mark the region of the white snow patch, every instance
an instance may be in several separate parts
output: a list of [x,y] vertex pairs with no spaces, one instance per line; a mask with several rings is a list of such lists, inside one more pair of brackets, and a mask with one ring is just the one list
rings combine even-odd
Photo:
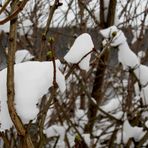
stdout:
[[147,78],[148,72],[148,67],[144,65],[141,64],[138,68],[134,70],[134,72],[136,76],[139,80],[141,85],[143,85],[143,86],[148,84],[148,76]]
[[[0,25],[0,31],[9,32],[10,21],[2,25]],[[0,20],[3,20],[5,17],[6,19],[6,17],[5,13],[1,13],[0,16]]]
[[123,69],[127,69],[130,68],[135,69],[140,65],[139,60],[135,53],[132,51],[130,49],[127,43],[128,42],[125,42],[118,47],[119,49],[118,54],[118,58],[119,62],[123,65]]
[[60,139],[63,140],[64,140],[66,129],[65,130],[64,126],[58,125],[53,125],[45,130],[44,131],[44,132],[47,136],[48,138],[56,136],[60,136]]
[[[93,43],[90,35],[86,33],[81,34],[77,39],[76,37],[76,39],[69,51],[65,56],[64,59],[69,63],[75,64],[79,63],[79,67],[84,70],[88,71],[89,69],[89,63],[91,55],[89,54],[90,55],[86,55],[94,48],[94,44]],[[85,56],[86,56],[83,60],[81,59]]]
[[79,124],[79,126],[80,124],[83,128],[84,124],[86,124],[88,120],[86,111],[85,111],[81,109],[76,109],[75,114],[75,119]]
[[134,85],[134,89],[135,93],[137,99],[139,100],[139,97],[137,96],[140,96],[140,89],[137,81]]
[[134,72],[140,83],[142,87],[141,94],[143,101],[144,104],[148,104],[148,76],[147,78],[148,72],[148,67],[144,65],[141,64],[138,68],[134,70]]
[[28,61],[34,58],[34,57],[28,50],[24,49],[20,50],[17,50],[15,54],[15,63],[18,64],[19,63]]
[[145,123],[145,125],[148,129],[148,119]]
[[133,127],[131,126],[128,120],[125,120],[123,126],[123,131],[125,132],[126,136],[126,140],[125,140],[126,142],[129,138],[133,138],[136,140],[134,141],[139,141],[143,136],[145,132],[144,133],[143,128],[135,126]]
[[139,51],[138,54],[138,56],[140,59],[145,57],[146,55],[147,54],[143,51]]
[[82,138],[83,136],[85,143],[88,145],[86,146],[90,146],[91,143],[90,134],[82,134]]
[[[144,105],[148,105],[148,86],[145,87],[144,86],[141,90],[141,93],[142,101]],[[148,115],[147,114],[147,116],[148,116]]]
[[111,115],[115,117],[115,118],[120,120],[123,116],[125,114],[121,111],[119,111],[114,114]]
[[130,49],[126,41],[126,37],[125,37],[124,33],[115,26],[112,26],[106,29],[101,30],[100,32],[103,36],[104,37],[108,39],[111,39],[111,46],[116,47],[117,45],[119,49],[118,54],[118,58],[119,62],[123,65],[123,69],[132,68],[136,68],[140,65],[139,60],[135,53]]
[[118,33],[116,32],[118,32],[118,28],[116,26],[112,26],[110,27],[109,27],[105,29],[100,30],[100,34],[101,33],[103,37],[108,39],[112,37],[113,37],[112,34],[114,32]]
[[44,131],[44,132],[47,136],[48,138],[52,137],[59,136],[59,138],[58,142],[56,146],[61,148],[65,148],[65,142],[64,141],[66,130],[64,127],[65,126],[57,125],[52,125],[52,126],[48,128],[45,130]]
[[[16,110],[21,119],[22,119],[23,123],[27,123],[31,120],[35,119],[39,111],[39,110],[36,105],[38,103],[42,96],[46,94],[51,86],[53,86],[53,63],[51,62],[40,62],[34,61],[32,62],[28,62],[17,64],[14,67],[15,77],[14,75],[15,85],[15,97],[14,101]],[[1,118],[1,124],[0,131],[5,131],[3,130],[8,129],[13,125],[10,118],[7,106],[7,90],[6,85],[7,69],[5,69],[0,72],[0,86],[1,94],[0,92],[1,110],[0,114]],[[59,70],[60,69],[56,68],[56,80],[61,92],[64,92],[65,88],[66,88],[65,83],[65,79],[63,75]],[[57,63],[59,63],[58,60]]]
[[121,103],[122,97],[118,98],[115,98],[111,99],[108,103],[100,107],[105,111],[108,112],[110,112],[120,107],[121,105]]

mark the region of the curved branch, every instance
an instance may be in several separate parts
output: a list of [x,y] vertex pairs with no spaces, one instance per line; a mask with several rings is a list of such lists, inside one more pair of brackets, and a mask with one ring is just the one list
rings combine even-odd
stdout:
[[0,14],[3,12],[10,2],[10,0],[7,0],[4,4],[0,10]]
[[2,25],[6,23],[16,17],[18,13],[22,11],[22,10],[25,6],[28,1],[29,0],[25,0],[21,2],[20,3],[20,4],[16,10],[9,16],[2,20],[0,20],[0,25]]
[[[12,121],[15,126],[17,131],[19,135],[23,136],[24,140],[24,145],[22,145],[26,148],[34,148],[30,135],[29,136],[25,128],[25,127],[22,122],[16,111],[14,104],[15,91],[14,86],[14,60],[16,48],[17,30],[16,32],[17,26],[17,14],[10,22],[10,27],[9,42],[9,46],[7,62],[8,67],[7,70],[7,101],[9,113]],[[12,11],[14,10],[16,6],[15,3],[17,1],[13,1],[12,3],[11,10]]]

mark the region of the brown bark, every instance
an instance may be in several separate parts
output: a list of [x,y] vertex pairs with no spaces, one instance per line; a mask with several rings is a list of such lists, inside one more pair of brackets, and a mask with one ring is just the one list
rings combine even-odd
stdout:
[[48,17],[46,24],[46,25],[43,35],[42,33],[41,44],[40,50],[41,48],[39,58],[40,61],[44,60],[46,56],[46,51],[45,53],[46,49],[45,51],[46,46],[47,34],[48,34],[50,25],[54,14],[56,10],[60,5],[59,0],[55,0],[54,4],[52,5],[54,6],[49,6],[50,9]]
[[[14,104],[15,91],[14,82],[14,60],[16,48],[17,30],[16,32],[17,26],[17,16],[10,21],[10,26],[9,43],[9,48],[8,52],[7,67],[8,65],[7,72],[7,95],[8,101],[7,99],[8,108],[11,119],[14,124],[19,135],[23,136],[26,140],[25,139],[26,145],[23,147],[32,148],[33,148],[33,145],[30,136],[26,135],[26,131],[24,126],[21,120],[17,114]],[[13,1],[11,5],[12,11],[16,9],[17,7],[17,1]]]
[[[28,1],[29,0],[26,0],[19,2],[18,6],[20,6],[16,8],[18,9],[16,9],[11,13],[12,14],[2,20],[0,20],[0,25],[4,24],[9,21],[14,19],[19,13],[20,12],[21,12],[24,7]],[[9,0],[7,5],[7,3],[6,2],[6,6],[4,5],[4,8],[3,7],[0,11],[2,12],[3,11],[5,7],[9,4]]]
[[84,15],[85,5],[86,5],[84,1],[80,0],[78,0],[79,9],[80,9],[79,13],[80,17],[80,30],[83,34],[84,33],[87,31],[86,20],[84,19]]
[[[108,61],[109,57],[109,51],[107,47],[104,53],[100,58],[98,62],[97,70],[95,76],[94,85],[93,83],[93,88],[91,96],[95,99],[98,105],[102,102],[104,95],[103,91],[104,77],[107,66]],[[88,115],[88,123],[85,128],[85,132],[89,132],[91,133],[93,128],[96,117],[97,111],[97,106],[90,100],[89,104]],[[101,28],[106,28],[114,24],[115,10],[116,4],[116,0],[110,0],[109,8],[108,11],[107,22],[103,21],[106,20],[101,17],[105,16],[102,14],[104,16],[99,16],[104,20],[101,20]],[[104,10],[103,6],[103,2],[104,1],[100,0],[100,4],[101,4],[100,8],[100,13],[102,13]]]

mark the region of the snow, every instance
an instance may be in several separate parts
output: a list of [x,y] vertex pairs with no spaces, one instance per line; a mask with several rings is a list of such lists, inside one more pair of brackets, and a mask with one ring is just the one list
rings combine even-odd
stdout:
[[148,67],[144,65],[141,64],[138,68],[134,70],[134,72],[140,83],[142,87],[141,92],[141,94],[143,101],[144,104],[148,104],[148,76],[147,78],[148,71]]
[[121,120],[124,114],[123,111],[117,111],[119,112],[114,112],[116,113],[111,115],[113,116],[117,119]]
[[64,127],[65,126],[57,125],[52,125],[52,126],[45,130],[44,131],[44,132],[48,138],[55,137],[55,136],[59,136],[59,138],[58,142],[56,146],[61,148],[65,148],[65,142],[64,142],[66,130]]
[[130,49],[127,43],[128,42],[125,42],[118,47],[119,48],[118,55],[118,59],[121,64],[122,62],[123,68],[124,69],[128,69],[126,68],[135,69],[140,65],[139,60],[135,53],[132,51]]
[[138,56],[140,59],[145,57],[146,55],[147,54],[143,51],[139,51],[138,54]]
[[20,49],[22,50],[17,50],[15,54],[15,63],[17,64],[23,62],[28,61],[34,58],[34,57],[29,51],[25,49]]
[[82,133],[85,126],[88,121],[88,119],[86,111],[85,111],[81,109],[76,109],[75,112],[75,123],[76,121],[77,125],[80,125],[78,129],[80,130],[78,131]]
[[[110,36],[114,38],[113,39],[111,43],[111,46],[115,47],[118,46],[120,47],[120,43],[121,45],[125,43],[126,43],[126,37],[125,37],[123,32],[120,30],[116,32],[112,32],[111,30],[111,35],[113,36]],[[113,35],[116,34],[115,36]]]
[[125,36],[121,30],[117,30],[119,29],[115,26],[112,26],[106,29],[101,30],[100,32],[103,36],[103,37],[111,40],[111,46],[116,47],[117,45],[119,49],[118,52],[118,59],[120,63],[122,63],[124,69],[131,68],[135,68],[140,65],[139,60],[135,53],[132,51],[131,50],[128,45],[126,41],[126,37]]
[[[148,86],[144,87],[141,89],[141,94],[143,105],[148,105]],[[148,115],[147,114],[147,116],[148,116]]]
[[60,138],[63,142],[64,139],[66,130],[63,126],[59,125],[53,125],[51,126],[45,130],[44,131],[44,132],[47,136],[48,138],[56,136],[60,136]]
[[125,140],[126,142],[129,138],[133,138],[136,140],[134,141],[139,141],[144,135],[145,131],[144,133],[143,128],[135,126],[133,127],[131,126],[128,120],[125,120],[123,126],[123,130],[126,136],[125,136],[127,140]]
[[83,134],[82,133],[82,138],[83,136],[85,143],[88,144],[86,145],[90,147],[91,142],[90,135],[91,134],[85,134],[87,133]]
[[115,110],[121,106],[122,97],[118,98],[115,98],[111,99],[108,103],[100,107],[106,112],[110,112],[114,110]]
[[[89,66],[90,56],[91,58],[90,54],[88,55],[87,55],[94,47],[94,45],[92,41],[91,37],[88,33],[84,33],[82,34],[78,37],[76,39],[69,51],[65,56],[64,59],[69,63],[75,64],[79,63],[79,67],[84,70],[88,71],[89,70]],[[80,60],[85,56],[86,56],[82,61]]]
[[145,86],[146,85],[148,84],[148,76],[147,78],[148,71],[148,67],[144,65],[141,64],[138,68],[134,70],[134,72],[136,76],[139,80],[141,85]]
[[140,89],[137,81],[134,85],[134,89],[137,100],[139,99],[140,91]]
[[[117,139],[116,140],[118,141],[115,141],[119,144],[121,144],[122,139],[123,137],[123,143],[126,144],[127,144],[127,143],[130,138],[135,138],[133,139],[137,142],[138,141],[144,136],[145,132],[144,132],[142,127],[140,127],[134,126],[134,127],[130,125],[129,121],[126,119],[123,124],[123,131],[119,130],[121,131],[118,131],[117,135]],[[134,144],[133,146],[130,146],[134,148]]]
[[145,125],[148,129],[148,119],[145,123]]
[[[9,31],[10,22],[8,22],[2,25],[0,25],[0,31],[10,32]],[[2,20],[7,16],[3,13],[1,13],[0,16],[0,20]]]
[[[31,120],[35,119],[39,111],[39,110],[36,105],[42,97],[44,94],[48,93],[48,89],[52,86],[53,86],[53,63],[51,62],[43,62],[31,61],[33,62],[28,62],[17,64],[14,66],[15,74],[14,78],[15,80],[15,98],[14,102],[16,110],[21,119],[22,119],[23,123],[27,123]],[[5,69],[0,72],[0,86],[1,94],[0,92],[1,110],[0,114],[1,118],[1,126],[0,131],[4,131],[5,129],[9,129],[12,125],[12,123],[8,112],[7,105],[7,96],[6,81],[7,69]],[[56,73],[56,81],[58,85],[61,92],[63,92],[66,88],[65,83],[65,79],[63,75],[58,68],[59,62],[57,59],[56,64],[57,62]]]
[[109,27],[105,29],[100,30],[100,34],[101,33],[103,37],[108,39],[112,37],[112,33],[114,32],[118,32],[118,30],[116,26],[113,26]]
[[[100,31],[100,32],[105,38],[109,40],[110,38],[110,45],[114,47],[118,46],[118,59],[119,61],[122,65],[124,70],[128,70],[132,69],[135,71],[133,71],[135,75],[140,83],[142,87],[141,93],[140,95],[142,96],[143,104],[148,104],[148,76],[147,78],[148,71],[148,67],[144,65],[140,64],[140,60],[145,54],[141,51],[142,52],[138,53],[138,56],[130,49],[127,43],[126,38],[122,31],[117,29],[117,27],[116,26],[112,26],[108,28]],[[104,43],[105,45],[105,42]]]

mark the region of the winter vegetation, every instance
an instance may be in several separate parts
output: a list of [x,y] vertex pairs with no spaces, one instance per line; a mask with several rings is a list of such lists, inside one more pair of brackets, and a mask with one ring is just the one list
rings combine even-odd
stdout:
[[102,148],[125,148],[135,148],[148,147],[148,46],[148,0],[128,0],[124,1],[116,0],[46,0],[2,0],[0,7],[0,148]]

